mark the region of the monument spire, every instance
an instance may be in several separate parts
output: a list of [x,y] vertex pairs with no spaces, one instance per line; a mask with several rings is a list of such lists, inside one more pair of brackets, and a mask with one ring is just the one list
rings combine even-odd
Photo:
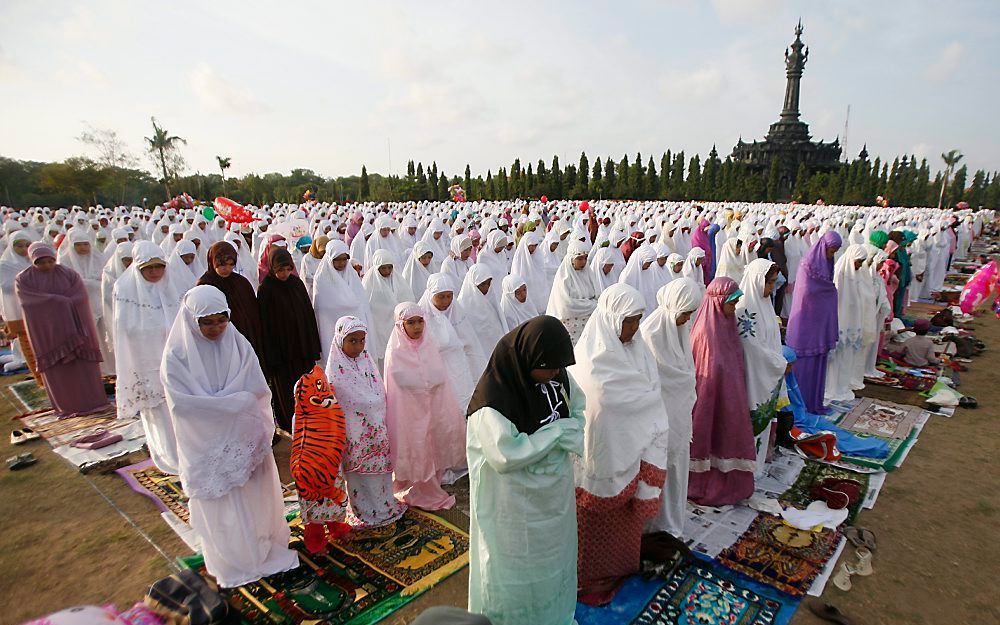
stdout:
[[799,105],[800,83],[808,56],[808,49],[801,41],[802,28],[801,17],[794,31],[796,37],[790,48],[786,48],[785,54],[786,70],[786,88],[784,102],[780,117],[784,121],[794,122],[799,120]]

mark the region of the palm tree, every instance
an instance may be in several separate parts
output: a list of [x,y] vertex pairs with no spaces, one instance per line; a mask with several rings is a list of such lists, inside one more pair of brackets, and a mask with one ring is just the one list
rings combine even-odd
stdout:
[[165,129],[158,126],[154,116],[150,118],[154,129],[154,133],[152,138],[148,137],[144,138],[148,145],[148,150],[158,158],[168,199],[172,196],[169,185],[169,180],[170,176],[167,166],[167,154],[178,148],[178,144],[182,143],[186,145],[186,140],[180,137],[169,135]]
[[942,185],[939,200],[938,209],[942,208],[943,200],[948,181],[949,178],[955,166],[963,158],[963,154],[955,149],[953,149],[948,152],[941,155],[942,158],[946,165],[945,174],[942,181]]
[[224,195],[228,195],[226,189],[225,170],[231,167],[231,157],[226,157],[216,156],[217,161],[222,175],[223,193]]

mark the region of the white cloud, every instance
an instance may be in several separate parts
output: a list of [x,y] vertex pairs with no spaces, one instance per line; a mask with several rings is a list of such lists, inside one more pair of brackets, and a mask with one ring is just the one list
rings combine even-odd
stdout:
[[1,44],[0,47],[0,79],[11,82],[21,77],[23,73],[15,61],[12,54],[7,51]]
[[77,59],[69,62],[68,66],[65,66],[55,71],[55,78],[60,82],[85,85],[102,89],[106,89],[110,87],[111,83],[102,71],[90,62],[83,60]]
[[785,4],[784,0],[713,0],[712,4],[720,21],[730,23],[744,21],[750,19],[757,19],[772,18]]
[[926,72],[926,77],[933,82],[942,82],[954,77],[959,69],[964,55],[964,45],[958,42],[954,42],[946,46],[936,61],[927,67]]
[[918,159],[929,158],[931,153],[934,147],[926,143],[919,143],[910,148],[910,153]]
[[704,101],[712,99],[720,95],[724,82],[722,72],[716,67],[706,67],[685,72],[681,71],[668,73],[663,79],[662,88],[666,96],[677,101]]
[[205,63],[201,63],[190,73],[190,84],[192,90],[202,105],[212,112],[234,114],[255,114],[268,111],[267,107],[261,102],[247,89],[237,85],[222,76],[212,67]]

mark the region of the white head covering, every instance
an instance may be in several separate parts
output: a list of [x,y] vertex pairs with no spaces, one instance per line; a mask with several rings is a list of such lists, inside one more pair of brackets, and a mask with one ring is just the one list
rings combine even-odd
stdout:
[[346,243],[339,239],[331,239],[328,243],[326,253],[314,278],[311,298],[318,324],[322,350],[321,362],[325,362],[332,353],[331,347],[337,322],[341,317],[354,316],[366,325],[371,312],[368,306],[368,295],[356,271],[349,262],[343,271],[337,271],[332,264],[337,257],[350,253]]
[[15,292],[15,278],[22,271],[31,266],[31,262],[27,255],[21,256],[14,251],[14,243],[20,241],[35,242],[34,234],[26,230],[17,230],[7,235],[7,246],[0,257],[0,312],[4,320],[11,321],[23,319],[23,313]]
[[[345,471],[369,471],[380,469],[384,472],[392,471],[388,453],[388,436],[385,430],[386,397],[382,379],[375,362],[366,349],[356,358],[348,357],[342,350],[345,337],[357,331],[367,332],[367,325],[355,316],[343,316],[336,321],[329,358],[326,362],[325,372],[336,393],[337,399],[346,416],[347,446],[342,460]],[[377,453],[384,442],[385,453]],[[372,451],[368,446],[377,447]]]
[[[485,368],[488,355],[484,355],[474,326],[468,323],[457,302],[458,290],[451,275],[443,272],[431,275],[428,280],[425,292],[418,303],[425,312],[425,321],[430,327],[437,342],[443,359],[448,368],[456,398],[460,406],[467,406],[480,375]],[[450,306],[444,311],[440,311],[433,303],[433,296],[444,292],[452,292],[454,298]]]
[[[664,470],[667,460],[668,424],[663,417],[666,411],[661,397],[656,362],[642,338],[640,329],[631,341],[623,343],[620,338],[623,319],[645,312],[644,298],[632,287],[620,283],[611,286],[601,294],[596,312],[589,319],[575,348],[576,364],[567,368],[587,398],[586,407],[585,449],[577,470],[577,486],[599,497],[613,497],[621,493],[639,473],[642,462]],[[642,499],[659,499],[660,487],[642,482],[635,496]]]
[[[413,297],[408,284],[399,274],[398,264],[392,253],[385,249],[380,249],[373,254],[372,265],[363,278],[362,283],[367,294],[370,309],[368,343],[366,347],[374,357],[382,360],[385,356],[385,351],[393,324],[393,311],[399,302],[412,301]],[[385,265],[393,265],[393,271],[387,279],[378,272],[378,268]]]
[[[140,265],[163,256],[162,250],[149,240],[135,244],[134,261],[113,285],[113,341],[115,349],[117,377],[116,388],[116,402],[120,417],[135,417],[140,410],[154,408],[166,400],[159,373],[164,345],[181,303],[182,293],[173,281],[169,267],[159,282],[149,282],[141,275]],[[121,243],[118,247],[133,246],[129,243]]]
[[[136,244],[127,241],[116,244],[102,271],[101,288],[101,296],[103,316],[106,321],[107,332],[113,346],[113,329],[114,321],[113,290],[116,282],[127,269],[124,264],[124,258],[133,259],[133,250]],[[162,259],[162,250],[159,255]]]
[[[87,289],[90,306],[95,322],[100,320],[103,316],[103,307],[101,297],[101,283],[102,273],[106,258],[92,242],[90,233],[81,228],[73,228],[68,237],[61,247],[58,255],[60,263],[74,270],[79,274]],[[78,243],[91,243],[89,254],[79,254],[74,246]]]
[[573,269],[572,260],[580,256],[587,256],[590,246],[586,242],[572,241],[556,273],[545,313],[563,320],[578,317],[589,316],[597,306],[598,290],[594,282],[592,273],[585,264],[581,270]]
[[772,260],[758,258],[750,262],[745,269],[743,279],[739,286],[743,294],[736,306],[736,322],[742,345],[746,368],[746,382],[749,404],[748,409],[752,411],[772,399],[779,383],[782,381],[787,364],[783,354],[779,321],[770,297],[764,295],[767,272],[776,265]]
[[619,283],[630,285],[642,294],[648,310],[652,310],[656,307],[657,277],[654,269],[657,253],[650,245],[644,245],[633,252],[624,270],[619,278]]
[[701,289],[703,293],[705,289],[704,282],[704,271],[703,267],[695,264],[698,259],[703,259],[706,255],[704,250],[699,247],[693,247],[687,254],[682,271],[682,276],[690,278],[702,285]]
[[[420,257],[427,253],[434,254],[430,245],[423,241],[418,241],[413,247],[402,269],[402,278],[406,281],[415,297],[420,298],[423,294],[426,287],[427,280],[431,274],[429,270],[419,261]],[[433,263],[433,255],[430,262]]]
[[[517,273],[512,273],[502,279],[501,308],[509,331],[540,314],[538,310],[534,305],[531,298],[531,286]],[[527,286],[527,297],[524,303],[519,302],[513,293],[522,286]]]
[[270,401],[271,395],[252,347],[236,329],[230,326],[215,340],[206,339],[199,329],[198,318],[229,311],[225,296],[214,286],[202,285],[189,290],[168,336],[162,359],[161,376],[177,439],[180,476],[188,497],[217,498],[246,483],[255,469],[270,456],[274,424]]
[[[466,319],[474,327],[484,354],[492,354],[493,350],[500,338],[509,331],[505,317],[500,308],[499,298],[494,295],[500,288],[499,281],[490,272],[488,267],[477,263],[468,271],[457,299],[457,303]],[[484,295],[477,286],[491,279],[489,291]]]
[[690,341],[690,321],[681,326],[676,325],[677,318],[683,313],[696,311],[703,296],[693,279],[681,277],[660,288],[657,294],[657,307],[641,324],[642,337],[656,361],[661,387],[661,393],[668,416],[670,432],[669,447],[674,450],[683,450],[689,448],[692,434],[692,413],[696,398],[696,385],[694,363]]
[[715,277],[728,277],[739,283],[742,281],[743,273],[746,266],[742,254],[736,249],[740,242],[735,236],[726,240],[724,244],[722,245],[716,270]]
[[446,273],[451,274],[457,283],[461,284],[469,268],[474,264],[471,257],[465,260],[461,259],[462,250],[472,249],[472,239],[465,235],[452,238],[450,245],[450,252],[447,258],[442,262],[440,271]]
[[[167,261],[168,272],[172,275],[172,280],[181,293],[185,293],[196,284],[201,275],[197,273],[198,267],[197,251],[193,242],[186,240],[181,240],[173,249]],[[182,255],[192,254],[195,258],[190,265],[185,263]]]
[[[618,282],[621,274],[626,265],[622,255],[618,250],[609,246],[605,246],[597,249],[592,255],[590,262],[590,269],[594,276],[594,281],[601,292],[612,284]],[[605,265],[611,265],[612,267],[608,274],[604,274],[603,269]]]
[[[516,274],[527,283],[529,301],[535,309],[541,310],[547,302],[550,287],[541,246],[541,236],[535,232],[528,232],[523,235],[515,250],[510,274]],[[536,246],[534,253],[529,253],[529,246]]]

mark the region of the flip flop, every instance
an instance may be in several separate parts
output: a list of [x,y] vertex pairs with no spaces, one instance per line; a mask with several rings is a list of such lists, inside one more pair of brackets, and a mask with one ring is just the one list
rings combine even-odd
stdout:
[[844,536],[856,547],[863,547],[873,551],[876,549],[877,542],[874,533],[869,529],[862,527],[848,527],[844,532]]
[[840,625],[853,625],[853,621],[850,619],[834,605],[817,601],[809,602],[809,609],[813,614],[822,619]]

